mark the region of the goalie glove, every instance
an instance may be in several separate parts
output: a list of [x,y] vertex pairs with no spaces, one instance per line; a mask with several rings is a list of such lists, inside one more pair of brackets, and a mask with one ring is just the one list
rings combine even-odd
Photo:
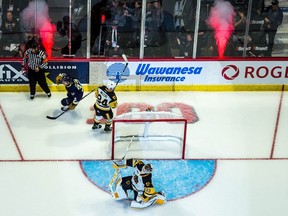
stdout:
[[113,161],[112,163],[112,167],[116,169],[125,168],[127,167],[126,162],[126,160],[116,160],[118,161]]
[[70,110],[74,110],[77,105],[78,104],[76,104],[72,102],[72,103],[69,104],[68,109]]

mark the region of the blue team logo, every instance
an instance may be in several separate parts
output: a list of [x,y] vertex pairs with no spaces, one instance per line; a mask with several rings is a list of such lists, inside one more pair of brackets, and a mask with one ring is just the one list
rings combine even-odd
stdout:
[[126,80],[130,74],[130,71],[128,67],[126,67],[126,64],[120,63],[115,63],[113,64],[107,68],[106,75],[109,79],[115,82],[119,82],[120,83]]
[[[143,160],[145,163],[150,162],[153,166],[153,173],[152,182],[155,190],[160,191],[164,191],[168,201],[179,199],[193,194],[203,189],[212,179],[215,174],[217,165],[216,160]],[[83,172],[91,182],[99,188],[109,193],[109,188],[108,186],[115,171],[112,167],[112,161],[82,161],[81,165]],[[130,168],[121,169],[121,173],[122,177],[130,175],[133,173],[133,168],[129,167]]]

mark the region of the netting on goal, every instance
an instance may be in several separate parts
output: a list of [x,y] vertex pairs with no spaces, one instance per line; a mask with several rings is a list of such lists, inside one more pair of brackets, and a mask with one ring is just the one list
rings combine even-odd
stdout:
[[[126,153],[126,158],[133,158],[154,159],[158,158],[165,159],[184,159],[185,157],[186,134],[187,126],[187,121],[185,118],[178,114],[170,112],[130,112],[118,116],[114,118],[113,123],[112,138],[109,147],[112,161],[114,159],[121,159]],[[131,142],[128,152],[127,149]]]

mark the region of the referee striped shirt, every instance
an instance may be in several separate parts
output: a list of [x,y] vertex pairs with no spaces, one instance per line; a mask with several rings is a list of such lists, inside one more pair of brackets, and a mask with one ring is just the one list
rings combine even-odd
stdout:
[[23,68],[26,64],[27,64],[30,69],[35,70],[37,67],[42,69],[43,68],[48,64],[48,60],[46,55],[44,51],[40,50],[37,50],[36,53],[33,53],[31,48],[25,51],[24,56],[22,63]]

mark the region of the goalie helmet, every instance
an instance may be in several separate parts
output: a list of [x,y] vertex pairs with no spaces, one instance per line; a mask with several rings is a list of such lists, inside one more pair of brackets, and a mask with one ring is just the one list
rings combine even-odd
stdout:
[[143,174],[147,174],[152,173],[153,169],[152,164],[148,164],[150,163],[147,164],[142,167],[142,172]]
[[116,83],[110,80],[109,80],[106,85],[106,86],[109,91],[113,91],[115,89],[116,85]]

